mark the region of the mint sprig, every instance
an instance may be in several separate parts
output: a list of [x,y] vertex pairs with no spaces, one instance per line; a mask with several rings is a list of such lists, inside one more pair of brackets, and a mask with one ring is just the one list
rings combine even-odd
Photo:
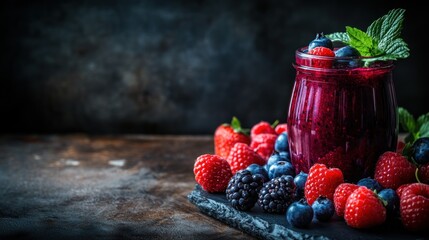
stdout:
[[377,19],[367,28],[366,32],[354,27],[346,26],[346,32],[338,32],[324,35],[333,41],[339,41],[349,45],[355,48],[365,57],[374,57],[369,59],[364,59],[367,67],[372,61],[377,61],[396,60],[400,58],[407,58],[409,55],[409,50],[408,46],[402,38],[400,37],[403,26],[404,16],[405,10],[400,8],[390,10],[387,14]]

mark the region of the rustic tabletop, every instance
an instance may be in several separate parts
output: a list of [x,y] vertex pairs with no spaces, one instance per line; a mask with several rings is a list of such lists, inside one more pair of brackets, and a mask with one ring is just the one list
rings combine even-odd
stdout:
[[188,201],[187,196],[195,187],[193,164],[198,155],[213,152],[213,142],[211,136],[151,136],[131,135],[109,136],[67,135],[52,135],[48,136],[0,136],[0,239],[228,239],[250,239],[250,236],[200,212],[197,207]]

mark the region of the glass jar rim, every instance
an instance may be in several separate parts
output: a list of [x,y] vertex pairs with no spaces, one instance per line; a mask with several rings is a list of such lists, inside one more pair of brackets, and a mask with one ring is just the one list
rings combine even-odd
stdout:
[[[352,71],[358,69],[361,71],[366,71],[364,70],[370,71],[375,69],[380,70],[391,70],[394,66],[394,62],[391,60],[375,60],[371,66],[367,67],[342,68],[321,68],[303,64],[297,61],[292,65],[296,68],[299,68],[309,70],[315,70],[319,71],[321,70],[325,72],[335,71],[342,70]],[[300,47],[295,52],[296,60],[310,60],[333,61],[341,61],[346,62],[359,61],[363,62],[370,61],[378,57],[367,57],[363,56],[355,57],[337,57],[313,55],[308,53],[307,52],[308,47]]]

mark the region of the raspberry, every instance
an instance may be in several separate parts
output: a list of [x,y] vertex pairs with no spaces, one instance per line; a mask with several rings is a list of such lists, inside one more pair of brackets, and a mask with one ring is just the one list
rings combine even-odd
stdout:
[[287,124],[285,123],[281,123],[283,124],[278,124],[275,128],[275,132],[278,134],[280,134],[284,132],[287,132]]
[[258,174],[252,175],[251,171],[245,170],[240,170],[231,178],[228,184],[226,191],[226,197],[233,207],[237,209],[242,211],[246,211],[250,210],[254,206],[258,199],[259,190],[262,188],[263,183],[263,179],[262,175]]
[[383,224],[386,219],[386,210],[382,202],[375,193],[366,187],[362,186],[353,191],[353,192],[349,197],[346,203],[344,217],[346,224],[354,228],[368,228]]
[[232,175],[230,166],[226,160],[216,155],[205,154],[198,157],[195,162],[193,172],[194,170],[195,179],[197,183],[201,185],[204,190],[210,193],[219,192],[224,192]]
[[325,165],[330,168],[339,168],[348,179],[346,180],[354,180],[355,176],[352,175],[356,172],[352,170],[353,165],[349,163],[352,161],[349,161],[345,160],[346,156],[345,151],[343,147],[337,147],[323,156],[324,157],[319,158],[317,162]]
[[227,159],[226,159],[229,164],[231,168],[232,174],[234,174],[238,171],[246,168],[250,165],[253,164],[257,164],[261,166],[265,165],[266,164],[266,160],[265,160],[252,149],[247,145],[243,143],[236,143],[231,150],[229,155]]
[[346,204],[348,198],[354,190],[356,190],[359,186],[355,184],[347,183],[342,183],[336,188],[333,196],[334,200],[334,204],[336,213],[338,216],[343,217]]
[[308,54],[314,55],[321,56],[320,58],[314,57],[311,62],[310,65],[310,66],[320,68],[331,68],[333,64],[333,60],[329,58],[324,58],[327,57],[335,57],[335,53],[330,49],[325,47],[316,47],[308,51]]
[[382,154],[377,161],[375,171],[374,179],[380,183],[383,188],[391,188],[395,190],[400,186],[404,184],[409,183],[415,182],[415,166],[407,160],[407,158],[396,152],[389,151]]
[[404,189],[410,185],[412,184],[410,183],[406,184],[404,184],[400,186],[396,189],[396,192],[399,197],[400,199],[402,194],[404,190]]
[[343,174],[340,169],[336,168],[331,168],[329,169],[323,164],[316,163],[311,167],[309,171],[307,180],[304,189],[305,198],[306,198],[309,205],[312,205],[315,200],[320,196],[324,196],[328,198],[333,202],[333,197],[335,190],[337,186],[344,182]]
[[402,222],[405,228],[411,231],[415,231],[426,230],[429,228],[429,185],[421,183],[413,183],[408,186],[404,189],[400,198],[400,213]]
[[265,133],[276,134],[276,132],[272,125],[269,123],[265,121],[262,121],[256,124],[251,128],[251,132],[250,134],[251,138],[252,138],[259,134]]
[[259,193],[258,200],[258,204],[265,212],[282,214],[286,212],[287,209],[294,199],[295,185],[292,176],[288,175],[283,175],[283,176],[275,178],[264,184]]
[[277,134],[263,133],[262,133],[253,137],[249,146],[263,158],[266,160],[271,156],[274,151],[275,142],[277,138]]

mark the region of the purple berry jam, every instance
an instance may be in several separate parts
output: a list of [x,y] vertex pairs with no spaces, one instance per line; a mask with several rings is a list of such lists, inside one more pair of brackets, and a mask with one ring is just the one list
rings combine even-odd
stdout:
[[[342,170],[346,181],[355,182],[364,177],[373,176],[376,161],[381,154],[386,151],[394,151],[396,147],[398,131],[397,107],[395,91],[392,76],[393,65],[391,61],[380,61],[365,67],[362,58],[346,59],[340,59],[332,57],[323,57],[306,54],[302,48],[296,52],[296,77],[287,120],[291,160],[297,173],[301,171],[308,173],[310,167],[315,163],[323,163],[329,167],[336,167]],[[326,64],[329,60],[332,64]]]

